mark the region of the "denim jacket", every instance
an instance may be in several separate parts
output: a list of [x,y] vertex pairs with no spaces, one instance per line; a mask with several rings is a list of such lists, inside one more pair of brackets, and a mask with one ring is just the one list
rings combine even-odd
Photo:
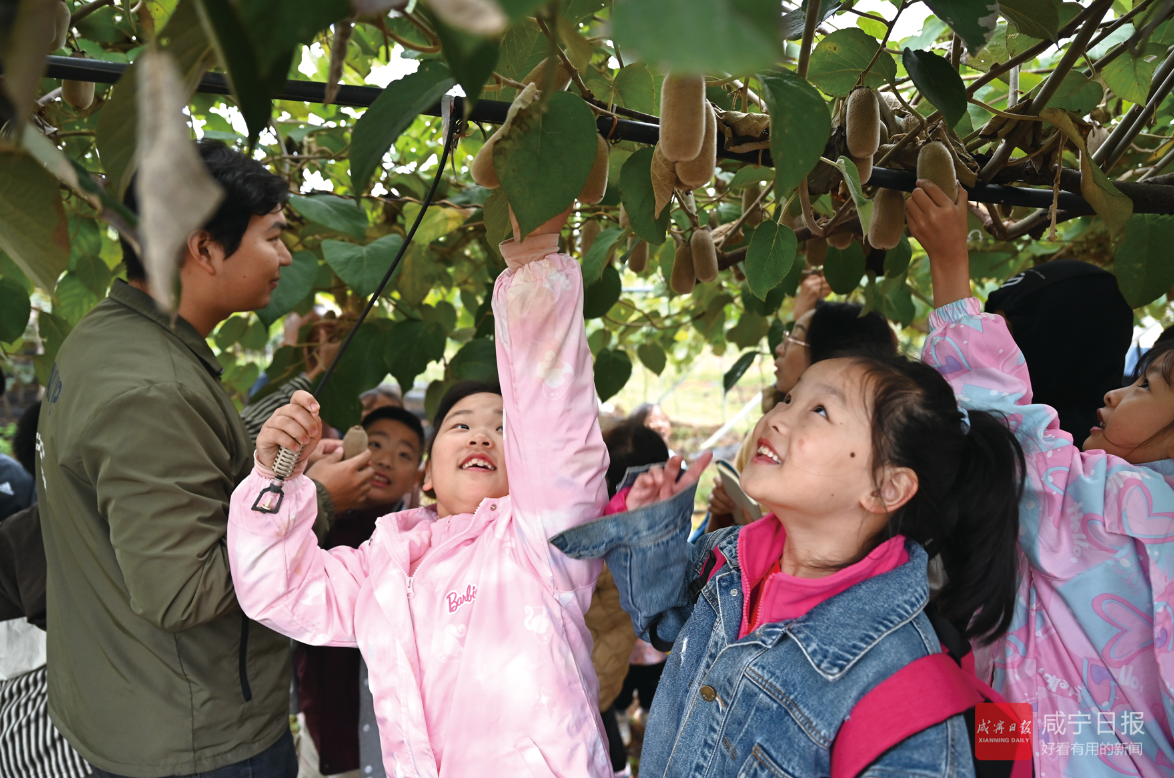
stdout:
[[[829,598],[800,618],[764,625],[739,640],[744,598],[738,555],[738,527],[707,534],[695,546],[686,543],[694,489],[687,489],[670,500],[585,524],[551,538],[555,545],[573,558],[605,558],[619,587],[624,608],[631,614],[638,634],[648,640],[650,625],[660,640],[674,643],[647,722],[640,774],[657,778],[728,778],[829,776],[831,747],[842,724],[862,695],[911,661],[941,649],[924,609],[929,596],[924,549],[907,540],[908,562]],[[973,764],[965,719],[959,715],[904,740],[861,773],[866,776],[973,776]],[[694,605],[687,586],[701,575],[703,563],[715,547],[727,560],[702,587]]]

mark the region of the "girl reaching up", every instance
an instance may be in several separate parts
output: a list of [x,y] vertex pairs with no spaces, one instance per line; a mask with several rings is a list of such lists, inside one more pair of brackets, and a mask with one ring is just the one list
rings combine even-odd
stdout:
[[508,268],[497,280],[493,294],[500,389],[485,384],[457,384],[440,402],[429,447],[424,486],[435,494],[436,505],[380,517],[370,540],[357,548],[320,549],[312,532],[315,510],[315,488],[299,471],[284,483],[286,497],[277,515],[253,511],[254,501],[272,477],[271,465],[279,447],[312,451],[322,430],[316,400],[304,391],[272,416],[258,436],[255,472],[236,489],[231,503],[228,547],[237,597],[248,616],[306,644],[359,647],[367,663],[387,775],[425,778],[481,776],[612,776],[599,714],[589,635],[583,620],[601,564],[570,559],[546,543],[548,536],[600,515],[608,499],[605,481],[608,459],[597,421],[597,404],[582,312],[583,287],[578,263],[556,250],[565,213],[523,240],[501,244]]
[[1081,452],[1049,406],[1033,404],[1029,370],[1002,316],[982,313],[982,304],[970,294],[964,189],[955,204],[934,184],[921,180],[907,206],[909,226],[930,257],[935,306],[922,357],[950,382],[963,407],[995,408],[1002,413],[1024,449],[1028,471],[1020,508],[1021,575],[1011,628],[995,647],[994,686],[1011,702],[1031,702],[1035,711],[1035,772],[1040,776],[1169,775],[1174,771],[1174,748],[1169,719],[1174,705],[1174,467],[1174,343],[1156,347],[1141,361],[1134,384],[1109,392]]

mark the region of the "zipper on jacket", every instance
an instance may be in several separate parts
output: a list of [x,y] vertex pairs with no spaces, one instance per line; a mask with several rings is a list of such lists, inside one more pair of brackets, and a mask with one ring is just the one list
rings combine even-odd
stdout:
[[414,596],[413,576],[406,576],[406,593],[408,599],[412,599]]
[[242,623],[239,656],[239,676],[242,693],[246,703],[252,700],[252,694],[247,675],[247,652],[249,629],[249,618],[246,614],[242,612]]

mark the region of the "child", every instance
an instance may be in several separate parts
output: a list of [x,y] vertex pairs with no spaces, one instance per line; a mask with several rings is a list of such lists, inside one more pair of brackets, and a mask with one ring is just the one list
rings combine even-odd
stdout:
[[304,643],[360,647],[369,668],[387,775],[456,778],[471,776],[612,776],[596,703],[597,683],[590,656],[590,639],[583,620],[601,564],[569,559],[545,542],[548,536],[601,514],[608,499],[604,479],[608,461],[597,420],[597,404],[582,312],[583,286],[577,262],[556,250],[566,212],[524,239],[501,244],[509,268],[496,281],[493,300],[501,390],[481,384],[457,385],[440,403],[425,473],[425,489],[435,493],[436,505],[381,517],[370,541],[357,548],[318,549],[312,534],[314,488],[298,473],[284,483],[285,499],[278,515],[253,511],[252,504],[272,476],[268,468],[279,447],[312,449],[321,428],[316,400],[304,392],[274,414],[257,439],[257,468],[233,494],[228,545],[237,596],[248,615]]
[[[686,527],[681,516],[666,524],[658,515],[681,484],[657,467],[638,477],[625,497],[629,509],[649,506],[626,517],[628,533],[655,539],[621,548],[602,526],[616,516],[580,527],[553,540],[563,550],[604,552],[640,633],[674,642],[647,725],[640,768],[641,776],[826,776],[833,773],[833,745],[858,700],[912,661],[941,652],[940,642],[926,613],[928,554],[941,553],[950,581],[936,601],[942,615],[970,637],[993,639],[1006,628],[1014,604],[1016,515],[1021,454],[1013,437],[995,417],[980,410],[961,413],[949,385],[929,367],[899,357],[861,354],[824,360],[809,367],[789,394],[755,427],[756,452],[741,476],[746,492],[773,513],[749,525],[718,530],[697,541],[684,576],[659,573],[636,584],[619,578],[626,572],[633,578],[656,559],[678,551],[659,544],[665,524]],[[965,717],[956,715],[906,737],[871,763],[869,775],[974,775]],[[678,603],[656,614],[640,602],[670,602]]]
[[[361,655],[356,648],[297,644],[294,657],[300,709],[318,754],[318,772],[326,777],[360,768],[360,726],[363,698],[360,687]],[[401,510],[415,483],[426,437],[421,422],[415,415],[401,407],[388,406],[378,408],[364,416],[361,423],[369,438],[370,489],[358,507],[339,513],[320,544],[325,549],[340,547],[358,548],[371,537],[380,517]],[[368,719],[373,718],[370,697],[366,697]]]
[[1174,388],[1174,345],[1152,349],[1139,367],[1134,385],[1108,392],[1082,453],[1060,427],[1053,408],[1033,403],[1028,368],[1002,317],[982,312],[969,287],[965,194],[961,190],[956,204],[932,183],[922,181],[907,205],[910,228],[930,256],[935,306],[923,358],[949,380],[964,407],[980,406],[1001,409],[1024,449],[1027,465],[1019,541],[1022,556],[1018,598],[1009,632],[995,647],[994,686],[1011,702],[1030,702],[1035,710],[1035,770],[1041,776],[1129,775],[1168,776],[1174,768],[1174,747],[1169,718],[1174,702],[1174,621],[1171,609],[1174,592],[1174,460]]

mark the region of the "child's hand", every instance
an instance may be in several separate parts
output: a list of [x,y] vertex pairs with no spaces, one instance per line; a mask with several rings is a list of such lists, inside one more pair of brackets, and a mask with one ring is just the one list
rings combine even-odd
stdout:
[[337,512],[345,511],[362,504],[371,488],[371,478],[375,472],[369,465],[372,450],[368,449],[349,459],[343,460],[342,445],[333,448],[332,452],[319,458],[305,470],[306,475],[323,485],[329,494]]
[[921,178],[917,183],[918,187],[906,202],[907,218],[911,233],[926,251],[930,259],[935,307],[939,307],[970,296],[968,253],[966,248],[967,218],[966,190],[959,184],[956,198],[953,203],[937,185]]
[[819,300],[826,298],[831,292],[830,286],[821,272],[814,272],[803,279],[796,297],[792,316],[793,320],[797,320],[811,310],[815,308]]
[[666,500],[698,481],[702,472],[712,460],[712,451],[705,451],[678,480],[677,475],[684,459],[678,455],[671,457],[664,467],[655,466],[638,476],[626,498],[626,506],[629,511],[661,501]]
[[322,424],[318,414],[320,407],[315,398],[308,392],[301,390],[295,392],[289,404],[278,409],[265,424],[258,435],[256,445],[258,462],[267,467],[271,467],[280,447],[299,452],[298,462],[304,461],[315,449],[322,433]]

